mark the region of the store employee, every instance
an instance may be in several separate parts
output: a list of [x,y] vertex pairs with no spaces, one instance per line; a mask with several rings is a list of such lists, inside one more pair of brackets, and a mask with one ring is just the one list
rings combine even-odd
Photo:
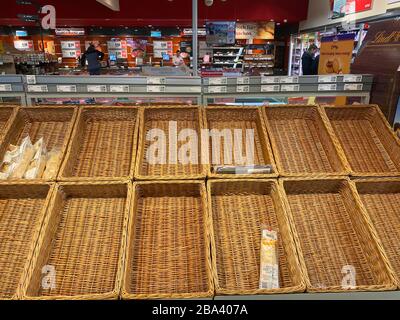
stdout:
[[93,44],[90,44],[90,45],[86,51],[83,55],[81,59],[81,63],[82,67],[84,67],[87,60],[88,66],[88,70],[91,76],[92,75],[100,75],[100,70],[101,66],[100,62],[104,57],[104,53],[103,53],[95,48]]

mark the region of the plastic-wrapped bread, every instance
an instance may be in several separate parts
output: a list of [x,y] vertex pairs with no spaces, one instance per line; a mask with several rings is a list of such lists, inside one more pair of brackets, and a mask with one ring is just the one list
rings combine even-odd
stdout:
[[47,160],[47,153],[45,145],[42,138],[35,143],[34,148],[36,152],[26,172],[25,173],[24,178],[29,179],[36,179],[41,178],[45,169],[46,164]]
[[43,174],[42,178],[47,180],[49,179],[53,179],[56,177],[59,163],[60,162],[61,152],[59,149],[54,149],[50,152],[49,152],[45,170]]
[[13,171],[10,176],[10,178],[15,179],[22,179],[26,171],[29,166],[31,161],[35,154],[35,150],[33,146],[29,145],[25,147],[23,152],[19,159],[14,163],[16,163],[16,167]]
[[7,180],[12,172],[13,172],[16,166],[16,163],[10,163],[12,164],[4,163],[4,161],[0,167],[0,180]]

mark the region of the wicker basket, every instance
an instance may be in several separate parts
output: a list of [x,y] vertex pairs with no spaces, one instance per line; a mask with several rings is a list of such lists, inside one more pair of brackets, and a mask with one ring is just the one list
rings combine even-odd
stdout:
[[398,139],[384,117],[378,106],[372,105],[366,106],[324,107],[325,111],[335,132],[339,139],[351,168],[352,176],[400,176],[400,139]]
[[171,181],[167,182],[144,182],[134,183],[133,204],[132,214],[128,231],[128,240],[124,279],[122,289],[122,299],[191,298],[212,297],[214,291],[211,272],[211,266],[209,232],[210,223],[207,210],[206,191],[204,183],[199,181]]
[[[72,300],[91,299],[118,299],[120,290],[126,241],[126,233],[129,215],[131,185],[118,182],[97,182],[87,183],[79,182],[77,183],[61,183],[57,185],[53,194],[28,274],[24,289],[24,298],[41,300],[54,299],[68,299]],[[55,273],[55,287],[43,288],[43,266],[53,266]]]
[[[305,287],[294,243],[287,218],[284,212],[282,197],[277,181],[271,180],[215,180],[208,182],[208,196],[209,208],[213,223],[212,242],[213,272],[217,295],[224,295],[269,294],[303,292]],[[279,242],[278,250],[279,262],[279,280],[280,288],[271,290],[259,289],[261,227],[264,226],[278,232]]]
[[1,139],[7,131],[9,126],[10,126],[16,113],[18,108],[16,107],[0,107],[0,142],[1,144]]
[[[229,130],[232,141],[232,147],[228,146],[229,154],[225,154],[225,143],[224,139],[220,139],[217,143],[219,143],[219,154],[213,154],[213,140],[210,136],[208,142],[209,167],[208,176],[214,178],[264,178],[277,177],[278,175],[264,122],[261,109],[257,107],[205,107],[204,117],[205,127],[209,130],[217,130],[222,134],[224,130]],[[250,164],[259,165],[271,165],[273,169],[272,174],[217,174],[211,171],[211,166],[216,165],[244,165],[246,159],[245,155],[249,147],[246,138],[246,130],[254,130],[254,161]],[[235,135],[234,130],[240,130],[242,140],[239,145],[235,140]],[[240,158],[238,163],[235,156],[237,152]],[[226,159],[225,155],[231,158]]]
[[396,277],[397,284],[400,289],[400,262],[399,258],[400,254],[400,184],[400,178],[393,178],[379,179],[378,178],[362,180],[358,179],[354,180],[362,202],[382,244]]
[[[155,107],[146,107],[141,110],[142,114],[139,132],[138,154],[138,158],[136,163],[135,178],[139,180],[162,180],[185,179],[201,179],[206,177],[207,166],[202,164],[201,156],[202,154],[200,137],[203,126],[203,122],[202,113],[200,107],[187,106],[181,107],[153,106]],[[181,150],[185,151],[184,147],[189,145],[189,141],[194,144],[195,151],[189,155],[194,157],[191,160],[186,154],[182,157],[179,156]],[[197,141],[183,137],[183,141],[179,141],[179,134],[189,130],[196,132],[197,136]],[[159,133],[164,135],[164,141],[159,137],[153,140],[150,135],[152,132],[157,134]],[[160,147],[165,147],[164,152],[165,156],[162,160],[162,149],[156,152],[157,142],[160,143]],[[174,121],[176,121],[176,133],[174,134],[169,130]],[[169,149],[174,149],[170,143],[175,138],[176,151]],[[148,160],[148,154],[152,156],[151,161]],[[183,162],[187,159],[187,163]]]
[[[294,235],[301,265],[306,279],[307,291],[312,292],[374,291],[394,290],[396,287],[394,278],[386,256],[382,249],[376,234],[370,224],[359,200],[355,189],[349,182],[348,178],[316,179],[283,179],[280,186],[287,196],[286,201],[287,210]],[[350,281],[355,271],[355,282]]]
[[138,117],[138,107],[83,107],[80,111],[74,130],[69,148],[61,169],[60,180],[65,181],[90,181],[94,180],[117,181],[121,181],[133,178],[134,164],[135,160],[137,143]]
[[51,185],[47,184],[36,184],[27,182],[23,184],[19,183],[0,183],[0,290],[0,299],[16,299],[21,297],[21,288],[24,282],[36,243],[49,199],[51,194]]
[[338,143],[331,130],[324,120],[318,107],[314,106],[291,106],[270,106],[263,109],[265,114],[267,127],[271,141],[272,147],[280,176],[292,177],[299,176],[336,176],[349,174],[349,169],[347,163]]
[[[76,107],[56,107],[29,107],[19,108],[13,122],[6,133],[0,146],[0,159],[3,159],[8,147],[10,144],[19,145],[25,137],[29,135],[33,144],[42,137],[49,152],[54,148],[61,149],[61,157],[57,169],[57,173],[66,150],[72,131],[78,110]],[[28,181],[36,182],[43,182],[43,179],[35,179]],[[17,179],[23,182],[29,180],[24,179]],[[56,181],[55,177],[48,181]],[[15,178],[10,181],[18,181]]]

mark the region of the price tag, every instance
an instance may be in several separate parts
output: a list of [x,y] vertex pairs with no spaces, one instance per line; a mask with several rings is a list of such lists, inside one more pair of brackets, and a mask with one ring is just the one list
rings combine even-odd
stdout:
[[159,85],[166,84],[166,78],[154,77],[148,77],[147,80],[147,84],[154,85]]
[[343,78],[343,82],[362,82],[363,76],[361,75],[344,75]]
[[237,83],[238,85],[249,84],[250,82],[250,78],[248,77],[241,77],[237,78]]
[[294,77],[281,77],[280,79],[280,83],[297,83],[299,82],[299,78],[296,76]]
[[201,87],[193,86],[194,87],[189,87],[189,90],[192,92],[200,93],[202,92],[202,88]]
[[151,86],[147,86],[147,92],[151,92],[150,93],[154,92],[158,93],[163,92],[165,92],[165,86],[157,86],[153,85]]
[[320,84],[318,87],[318,91],[336,91],[337,87],[337,85],[335,84]]
[[90,92],[99,92],[104,93],[102,92],[107,92],[107,86],[105,85],[87,85],[87,91]]
[[77,92],[77,88],[76,85],[57,85],[57,92]]
[[216,78],[209,78],[209,85],[226,85],[227,83],[227,78],[225,77],[218,77]]
[[337,82],[337,76],[319,76],[318,78],[318,82],[321,83],[326,83]]
[[47,85],[28,85],[28,92],[48,92],[48,88]]
[[300,87],[299,85],[282,85],[281,88],[281,92],[288,92],[292,91],[297,92],[299,91]]
[[126,93],[130,91],[129,89],[129,85],[110,85],[110,92],[113,92]]
[[240,85],[242,86],[237,86],[236,91],[240,93],[248,93],[250,91],[250,87],[247,85]]
[[3,92],[8,92],[12,91],[12,87],[11,84],[0,84],[0,91]]
[[216,86],[212,87],[209,87],[208,90],[209,93],[226,93],[227,91],[227,87],[225,86]]
[[261,92],[279,92],[280,90],[280,85],[265,85],[261,86]]
[[280,83],[280,78],[278,77],[267,77],[263,76],[262,78],[261,76],[261,83],[264,84],[276,84]]
[[32,84],[36,84],[36,76],[34,75],[26,75],[26,78],[27,84],[31,85]]
[[353,84],[354,83],[350,84],[345,84],[344,87],[344,91],[362,91],[363,89],[363,84],[355,84],[357,83]]

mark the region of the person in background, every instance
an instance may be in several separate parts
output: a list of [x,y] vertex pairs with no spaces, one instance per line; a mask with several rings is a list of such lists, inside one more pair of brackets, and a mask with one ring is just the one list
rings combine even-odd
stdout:
[[315,44],[311,44],[308,49],[309,50],[305,51],[302,57],[302,65],[303,75],[312,75],[313,73],[313,66],[315,54],[318,50],[318,48]]
[[83,55],[81,61],[81,66],[84,67],[87,61],[88,67],[87,65],[88,72],[89,70],[90,75],[100,75],[100,70],[101,66],[100,62],[104,57],[104,53],[98,50],[96,50],[95,46],[91,43],[88,48],[84,54]]
[[320,56],[318,53],[313,60],[312,67],[312,75],[318,75],[319,65]]
[[185,62],[182,56],[181,55],[181,51],[179,50],[177,50],[175,55],[173,57],[173,65],[177,67],[181,67],[181,66],[185,65]]

